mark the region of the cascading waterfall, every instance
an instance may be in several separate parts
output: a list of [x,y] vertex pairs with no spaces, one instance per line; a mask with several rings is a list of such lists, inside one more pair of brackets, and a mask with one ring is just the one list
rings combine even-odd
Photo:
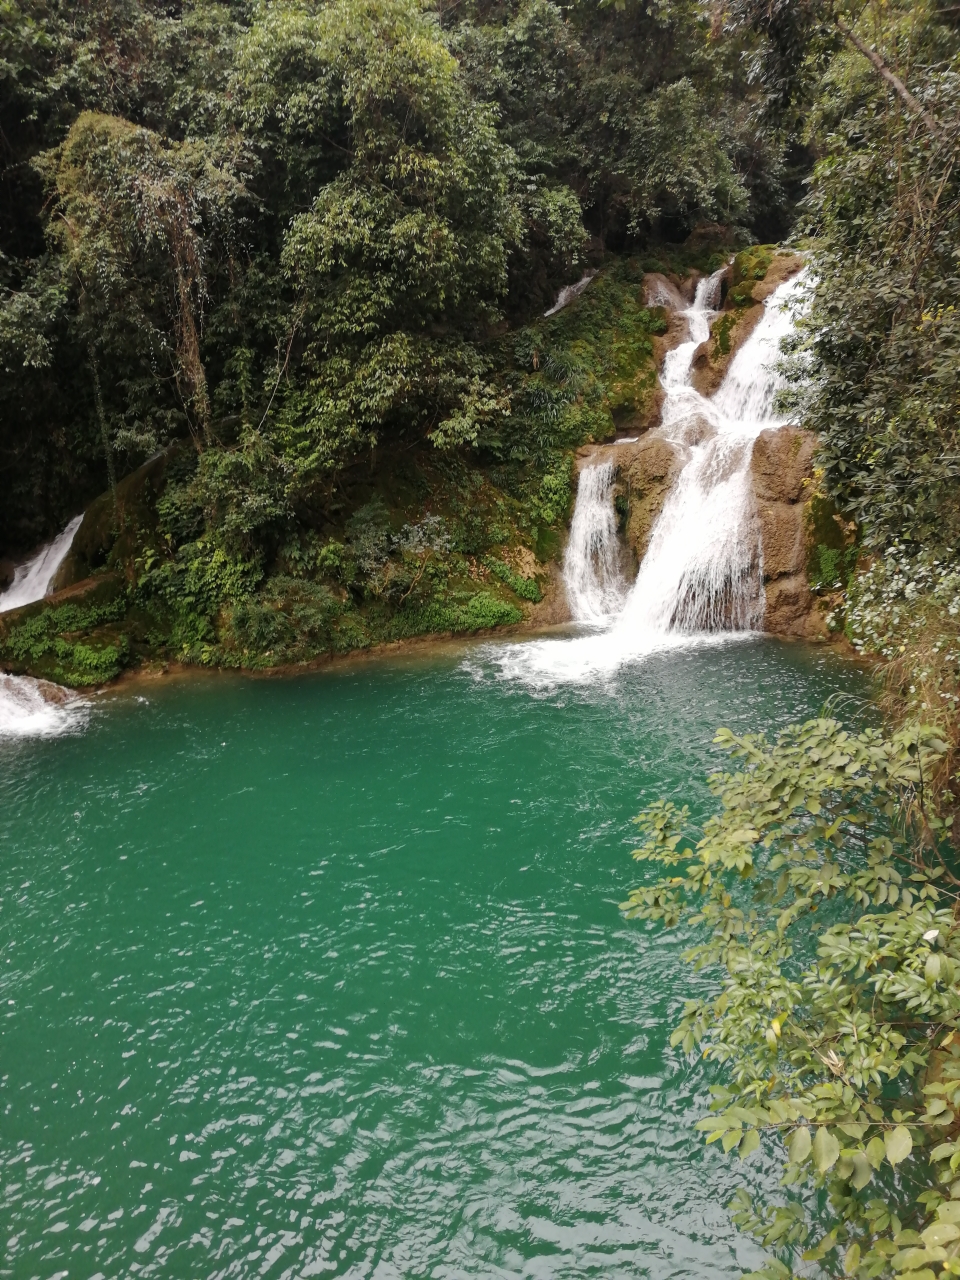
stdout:
[[16,568],[13,584],[0,595],[0,612],[5,612],[42,599],[49,591],[58,570],[69,552],[75,536],[83,519],[82,515],[74,518],[58,536],[42,548],[33,558]]
[[[664,647],[751,632],[762,625],[764,603],[761,540],[750,475],[753,442],[762,430],[786,424],[774,412],[774,399],[781,382],[776,366],[781,341],[792,329],[795,306],[804,290],[802,275],[779,286],[767,301],[762,318],[733,360],[721,386],[710,400],[692,386],[692,361],[698,346],[707,338],[718,300],[721,272],[699,281],[693,305],[684,312],[690,337],[665,356],[661,379],[665,395],[659,433],[685,455],[684,467],[657,520],[635,582],[602,634],[561,641],[540,641],[502,651],[497,655],[505,673],[536,681],[576,680],[611,672],[624,663]],[[600,466],[583,468],[571,532],[579,550],[565,561],[564,578],[574,619],[595,625],[602,620],[594,602],[613,599],[602,590],[598,554],[586,555],[581,549],[599,545],[615,525],[611,498],[613,471],[612,465],[601,502]]]
[[579,478],[577,500],[564,559],[563,576],[572,615],[578,621],[593,625],[604,625],[622,609],[625,589],[620,563],[620,554],[612,494],[616,469],[611,461],[583,468]]
[[[68,691],[31,678],[6,675],[0,672],[0,738],[44,736],[55,736],[74,729],[86,722],[88,704]],[[60,534],[16,570],[13,583],[0,597],[0,614],[42,599],[50,590],[57,572],[69,551],[83,518],[82,514],[74,518]]]

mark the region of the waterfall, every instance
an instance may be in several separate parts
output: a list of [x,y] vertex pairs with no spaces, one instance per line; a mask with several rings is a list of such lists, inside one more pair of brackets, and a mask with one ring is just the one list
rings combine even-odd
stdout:
[[557,313],[564,308],[584,291],[596,275],[596,271],[587,271],[576,284],[565,286],[561,289],[553,306],[543,313],[545,317],[550,317]]
[[793,320],[788,304],[803,286],[796,278],[780,286],[768,300],[763,317],[734,358],[722,384],[712,399],[703,398],[691,385],[691,365],[699,334],[709,334],[712,279],[701,282],[694,305],[686,314],[693,339],[669,354],[675,358],[663,381],[666,394],[661,429],[666,438],[689,454],[685,465],[651,533],[648,551],[618,625],[632,632],[665,634],[755,630],[762,625],[764,605],[761,540],[750,475],[753,442],[763,429],[784,424],[774,413],[775,395],[781,384],[776,365],[781,339],[791,331]]
[[638,575],[617,613],[612,579],[604,578],[604,566],[613,562],[606,541],[616,526],[612,504],[613,465],[603,464],[582,470],[572,528],[564,576],[575,620],[607,624],[601,634],[517,645],[496,655],[505,673],[538,683],[581,679],[611,673],[624,663],[658,649],[756,631],[762,624],[764,605],[761,539],[750,474],[753,442],[762,430],[786,424],[773,410],[781,380],[776,367],[781,341],[792,329],[795,309],[804,289],[802,274],[779,286],[768,299],[758,324],[735,356],[715,396],[704,398],[692,385],[692,361],[697,348],[709,335],[722,272],[700,281],[692,304],[684,313],[689,337],[665,356],[661,377],[665,398],[658,432],[681,452],[684,466],[655,523]]
[[616,469],[611,461],[584,468],[580,472],[575,509],[564,559],[563,578],[572,615],[574,620],[596,626],[605,624],[622,609],[625,588],[620,567],[620,553],[612,495]]
[[70,549],[75,535],[83,519],[82,515],[74,518],[58,536],[45,546],[31,559],[16,568],[13,584],[0,595],[0,612],[5,612],[42,599],[49,591],[57,572]]

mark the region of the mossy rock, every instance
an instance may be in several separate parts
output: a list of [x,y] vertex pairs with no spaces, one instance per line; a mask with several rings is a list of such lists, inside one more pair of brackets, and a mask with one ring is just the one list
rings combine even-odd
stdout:
[[106,566],[122,567],[131,563],[142,548],[144,535],[156,528],[156,502],[163,490],[166,471],[172,459],[180,450],[189,449],[190,445],[178,441],[150,459],[117,484],[115,497],[111,491],[104,492],[88,506],[69,552],[56,576],[54,587],[58,590],[84,580]]
[[743,250],[735,256],[733,267],[732,291],[748,291],[754,283],[764,279],[777,251],[777,245],[755,245]]
[[855,568],[859,550],[857,532],[851,523],[845,521],[831,498],[817,491],[805,505],[804,518],[807,547],[807,572],[812,591],[819,592],[845,588]]

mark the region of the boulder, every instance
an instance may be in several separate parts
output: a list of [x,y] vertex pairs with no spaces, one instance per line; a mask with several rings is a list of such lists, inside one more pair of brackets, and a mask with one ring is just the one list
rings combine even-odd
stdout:
[[628,516],[625,533],[628,547],[639,565],[647,550],[652,529],[674,484],[683,462],[681,453],[675,446],[655,432],[643,438],[621,462],[620,480],[626,492]]
[[683,464],[683,451],[655,430],[636,440],[613,442],[609,444],[586,446],[579,450],[576,459],[576,469],[608,461],[613,462],[617,474],[616,492],[626,498],[627,517],[625,535],[627,549],[638,565],[642,560],[648,545],[651,531]]
[[807,573],[807,546],[805,508],[812,480],[815,439],[812,433],[793,427],[767,429],[759,434],[753,446],[751,470],[761,535],[766,603],[764,629],[776,635],[821,639],[826,634],[823,616],[810,589]]

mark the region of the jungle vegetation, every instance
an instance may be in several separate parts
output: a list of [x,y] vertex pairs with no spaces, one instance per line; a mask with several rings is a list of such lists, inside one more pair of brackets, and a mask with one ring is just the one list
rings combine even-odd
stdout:
[[[714,779],[718,812],[698,831],[684,811],[657,805],[643,817],[641,858],[673,873],[631,895],[628,912],[697,933],[691,959],[718,974],[717,998],[686,1010],[675,1045],[717,1064],[716,1110],[702,1123],[708,1138],[745,1157],[763,1144],[784,1158],[785,1193],[773,1207],[739,1196],[734,1212],[770,1249],[769,1280],[799,1271],[926,1280],[960,1272],[960,1024],[956,869],[949,824],[960,696],[960,581],[954,568],[960,521],[960,7],[951,0],[441,0],[0,0],[0,550],[24,553],[92,502],[91,532],[76,554],[98,583],[83,601],[24,610],[3,638],[3,660],[78,685],[106,680],[137,654],[256,668],[430,631],[472,630],[518,622],[556,548],[571,502],[571,451],[644,410],[661,319],[641,303],[644,272],[712,268],[742,246],[793,237],[810,253],[810,305],[793,354],[795,412],[820,437],[820,500],[856,535],[824,544],[812,572],[817,589],[850,588],[835,610],[857,647],[886,661],[898,694],[929,727],[851,734],[828,716],[770,741],[723,735],[737,768]],[[545,318],[559,287],[597,270],[576,306]]]
[[[0,551],[24,553],[104,491],[115,495],[97,536],[78,549],[86,568],[119,570],[130,611],[125,630],[135,649],[202,661],[268,665],[405,634],[518,621],[520,601],[540,595],[523,549],[547,560],[570,505],[570,451],[592,435],[599,438],[651,388],[657,316],[637,304],[645,265],[708,263],[718,250],[788,231],[807,154],[803,142],[758,120],[747,55],[756,41],[693,0],[630,6],[476,3],[436,9],[413,0],[275,1],[32,0],[5,5],[0,33],[0,506]],[[605,267],[578,319],[542,320],[559,288],[589,268]],[[149,462],[152,499],[142,502],[125,479]],[[48,673],[82,683],[69,655]]]

